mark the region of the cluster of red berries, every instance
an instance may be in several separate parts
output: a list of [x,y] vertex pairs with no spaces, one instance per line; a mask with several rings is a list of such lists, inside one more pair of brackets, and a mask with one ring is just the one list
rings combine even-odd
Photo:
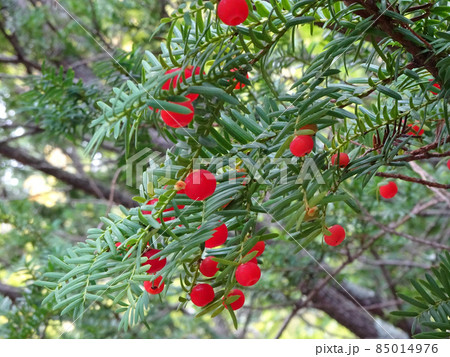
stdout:
[[[313,137],[318,130],[317,124],[309,124],[302,127],[299,131],[306,130],[314,131],[314,135],[299,135],[294,138],[290,145],[290,150],[293,155],[298,157],[302,157],[308,154],[313,150],[314,146],[314,141]],[[332,165],[338,164],[342,168],[348,166],[350,160],[348,154],[344,153],[334,154],[331,159]]]
[[[293,155],[298,157],[302,157],[309,153],[313,150],[314,146],[314,141],[313,136],[309,135],[299,135],[291,142],[290,146],[290,150]],[[328,228],[329,235],[325,234],[324,237],[325,243],[331,246],[336,246],[340,244],[344,241],[345,237],[345,231],[343,227],[339,225],[335,225]],[[340,153],[338,154],[334,154],[331,158],[331,165],[337,165],[342,168],[343,168],[349,165],[350,161],[348,154],[344,153]],[[317,124],[309,124],[299,129],[302,130],[312,130],[315,134],[318,130]],[[317,209],[313,209],[311,213],[314,215]]]
[[[161,117],[164,122],[169,126],[175,128],[183,127],[188,125],[193,119],[194,115],[194,111],[193,102],[197,99],[199,95],[194,93],[192,93],[185,96],[186,101],[174,103],[175,104],[183,106],[190,110],[190,114],[183,114],[172,112],[165,110],[161,111]],[[178,84],[182,82],[183,80],[181,73],[181,68],[176,68],[165,71],[165,74],[169,74],[179,72],[179,73],[165,82],[162,87],[162,90],[169,90],[171,87],[176,88]],[[194,74],[196,75],[200,74],[200,68],[191,66],[184,69],[184,78],[191,78]],[[152,106],[148,108],[153,109]]]
[[[256,255],[248,262],[240,264],[235,271],[235,278],[238,283],[243,286],[251,286],[256,284],[259,280],[261,276],[261,271],[257,263],[256,257],[260,256],[264,252],[265,246],[265,242],[261,241],[256,243],[254,247],[250,250],[248,254],[257,251]],[[212,286],[206,283],[201,283],[194,286],[190,294],[191,300],[196,306],[204,307],[213,301],[215,297],[214,290]],[[238,289],[232,289],[223,300],[223,304],[226,308],[230,308],[233,310],[238,310],[244,305],[245,301],[244,293]],[[214,277],[219,270],[218,263],[214,260],[215,256],[208,256],[200,263],[199,270],[204,276],[210,278]],[[228,304],[226,302],[227,299],[233,296],[239,296],[236,300]]]
[[[237,81],[235,82],[237,82],[235,86],[235,89],[239,90],[245,87],[246,85],[247,84]],[[230,70],[231,72],[235,72],[239,70],[236,68]],[[247,79],[249,79],[249,76],[247,72],[246,75]]]
[[[162,251],[155,249],[150,249],[143,253],[142,256],[147,258],[146,262],[142,263],[142,266],[149,265],[147,270],[147,274],[154,276],[152,280],[144,282],[144,287],[147,292],[152,295],[156,295],[161,293],[164,289],[164,283],[161,276],[155,275],[164,268],[167,262],[166,258],[151,258]],[[118,250],[121,249],[122,243],[117,241],[115,244]],[[126,251],[131,247],[127,246]]]
[[[194,117],[194,108],[193,103],[199,96],[198,94],[192,93],[185,96],[186,101],[174,103],[175,104],[186,107],[191,112],[188,114],[177,113],[165,110],[161,110],[161,117],[165,124],[174,128],[184,127],[190,124]],[[180,73],[169,79],[162,85],[162,90],[169,90],[171,87],[176,88],[178,83],[181,83],[183,79]],[[192,77],[193,74],[197,75],[200,74],[200,68],[191,66],[184,70],[184,76],[186,79]],[[181,72],[181,68],[166,70],[165,74],[169,74],[177,72]],[[245,87],[245,84],[238,81],[234,89],[241,89]],[[231,72],[236,72],[238,69],[232,69]],[[153,110],[151,106],[148,107]],[[249,78],[248,74],[245,75]]]
[[[217,16],[226,24],[230,26],[236,26],[244,22],[247,18],[249,14],[249,9],[246,0],[221,0],[218,5],[217,10]],[[175,128],[184,127],[190,124],[194,117],[194,111],[193,102],[198,98],[198,94],[191,93],[185,96],[186,100],[175,104],[186,107],[191,112],[188,114],[182,114],[164,110],[161,111],[161,119],[169,126]],[[162,85],[162,90],[170,90],[170,88],[176,88],[178,83],[182,83],[183,79],[181,73],[181,68],[173,68],[175,69],[170,69],[165,72],[166,75],[171,73],[180,72],[180,73],[169,79]],[[189,66],[184,71],[184,79],[200,74],[201,69],[198,67]],[[245,84],[238,81],[234,89],[241,89],[245,87]],[[234,73],[237,69],[230,70]],[[153,110],[152,106],[148,107]]]
[[[217,10],[217,16],[226,24],[230,26],[236,26],[244,22],[247,18],[249,14],[249,8],[246,0],[221,0],[218,5]],[[199,94],[186,94],[186,101],[174,103],[186,107],[191,112],[188,114],[183,114],[172,112],[165,110],[161,111],[161,119],[169,126],[175,128],[184,127],[193,121],[194,113],[193,101],[197,99]],[[176,87],[178,83],[181,83],[183,79],[180,73],[169,79],[162,85],[162,90],[168,90]],[[200,74],[200,68],[191,66],[184,69],[184,78],[190,78],[193,74],[197,75]],[[170,74],[176,72],[181,72],[181,68],[176,68],[165,71],[165,74]],[[245,87],[244,83],[237,82],[235,89],[241,89]],[[233,69],[232,72],[238,71],[237,69]]]
[[[149,265],[147,272],[149,274],[155,274],[165,267],[166,263],[166,258],[157,258],[151,259],[151,257],[155,255],[161,251],[157,249],[150,249],[141,256],[147,257],[148,261],[141,265]],[[164,289],[164,283],[161,276],[158,276],[151,281],[145,281],[144,286],[145,290],[150,294],[155,295],[160,294]]]

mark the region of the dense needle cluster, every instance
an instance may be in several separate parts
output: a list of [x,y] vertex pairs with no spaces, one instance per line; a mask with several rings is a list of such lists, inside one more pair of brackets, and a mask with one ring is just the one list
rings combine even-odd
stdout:
[[[205,201],[215,193],[217,186],[215,176],[208,170],[201,169],[190,172],[183,181],[179,181],[175,187],[179,194],[184,194],[193,201]],[[204,242],[204,254],[208,248],[207,255],[198,262],[198,270],[203,277],[212,281],[223,268],[219,260],[211,250],[222,246],[227,243],[229,233],[226,223],[222,223],[213,230],[211,237]],[[265,251],[265,241],[259,241],[245,256],[240,258],[234,272],[234,277],[238,285],[245,287],[256,285],[261,276],[261,270],[257,258]],[[220,0],[217,6],[217,17],[227,26],[237,26],[245,22],[249,15],[249,6],[245,0]],[[309,124],[300,128],[291,141],[289,147],[291,154],[296,157],[303,157],[311,153],[315,147],[316,134],[319,129],[317,124]],[[188,109],[189,114],[182,114],[164,110],[160,113],[162,121],[169,127],[176,128],[188,126],[193,120],[195,112],[194,101],[198,99],[199,95],[194,93],[186,93],[183,100],[175,103]],[[148,247],[142,256],[148,259],[143,265],[149,265],[147,273],[153,276],[152,280],[144,283],[145,289],[151,294],[160,294],[164,289],[164,283],[158,273],[166,264],[166,258],[153,257],[161,251]],[[160,89],[164,91],[172,90],[193,76],[200,75],[201,71],[199,67],[189,66],[185,68],[175,68],[167,70],[164,75],[172,76],[165,81]],[[212,303],[216,297],[214,288],[211,284],[200,282],[192,286],[189,295],[190,299],[194,305],[202,307]],[[344,241],[346,234],[345,229],[340,225],[335,225],[328,227],[324,227],[324,241],[327,245],[335,247],[339,245]],[[244,293],[238,289],[234,289],[222,298],[224,306],[236,310],[242,307],[245,301]],[[337,173],[343,170],[351,170],[351,159],[347,153],[338,151],[331,156],[331,166],[336,168]],[[379,187],[379,194],[386,199],[391,199],[397,194],[398,190],[396,183],[391,181]],[[169,222],[176,219],[174,207],[164,208],[162,217],[156,217],[158,222]],[[424,134],[424,129],[415,124],[408,124],[409,130],[405,134],[419,137]],[[307,207],[304,220],[308,221],[316,218],[318,214],[318,207]],[[245,83],[241,83],[237,79],[229,83],[235,83],[234,89],[238,90],[245,87]],[[158,204],[158,198],[154,198],[146,202],[147,206]],[[152,211],[142,210],[143,215],[152,215]],[[183,210],[186,206],[178,205],[177,211]],[[229,72],[239,72],[240,68],[233,68]],[[116,243],[117,249],[122,250],[122,245]],[[227,207],[228,203],[223,205],[222,210]],[[433,86],[440,89],[438,83]],[[248,72],[241,72],[248,77]],[[450,159],[447,164],[450,170]]]

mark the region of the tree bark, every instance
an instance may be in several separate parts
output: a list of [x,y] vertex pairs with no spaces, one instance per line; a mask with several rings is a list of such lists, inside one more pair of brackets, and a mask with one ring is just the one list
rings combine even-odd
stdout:
[[[36,158],[30,155],[22,149],[16,147],[12,147],[3,142],[4,143],[0,143],[0,155],[16,161],[52,176],[69,185],[76,189],[81,190],[89,194],[102,199],[108,199],[111,194],[111,189],[103,184],[97,182],[96,185],[92,185],[89,179],[69,173],[52,165],[45,160]],[[116,188],[112,196],[112,201],[127,207],[133,207],[137,205],[126,192],[125,194]]]
[[[366,9],[356,11],[355,13],[362,17],[366,18],[372,16],[375,21],[374,25],[384,32],[388,36],[402,45],[405,50],[413,56],[413,63],[415,67],[424,67],[442,84],[444,78],[439,78],[439,73],[437,64],[440,59],[444,58],[444,54],[436,54],[433,50],[430,44],[425,41],[408,26],[402,24],[402,27],[410,31],[412,35],[423,41],[423,46],[419,45],[406,38],[398,29],[400,26],[399,22],[381,12],[378,7],[376,1],[370,0],[344,0],[344,3],[348,6],[356,3],[361,5]],[[390,5],[388,9],[393,12],[397,12],[395,7]]]
[[364,339],[369,338],[377,339],[382,338],[408,338],[407,334],[395,328],[387,322],[382,322],[373,318],[368,312],[346,297],[333,287],[325,286],[315,294],[312,299],[313,307],[325,312],[325,313],[359,337]]
[[9,298],[13,301],[22,296],[21,290],[18,288],[8,285],[0,283],[0,294]]

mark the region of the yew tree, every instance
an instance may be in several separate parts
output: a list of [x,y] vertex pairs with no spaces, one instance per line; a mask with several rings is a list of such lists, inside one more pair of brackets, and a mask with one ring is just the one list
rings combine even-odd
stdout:
[[[121,72],[107,98],[94,104],[98,111],[87,123],[93,132],[85,151],[93,156],[106,141],[124,152],[123,166],[146,148],[149,138],[142,125],[154,127],[153,139],[172,143],[164,152],[145,151],[152,159],[146,170],[130,178],[137,189],[131,205],[125,196],[119,210],[99,219],[99,228],[88,229],[86,241],[73,246],[64,257],[51,256],[46,274],[36,284],[48,290],[43,304],[77,320],[92,306],[104,300],[121,317],[120,329],[144,322],[154,303],[176,293],[178,309],[195,307],[197,316],[229,315],[236,326],[252,289],[266,295],[293,288],[302,291],[279,336],[300,308],[331,296],[327,283],[342,281],[339,272],[369,251],[382,260],[374,247],[390,246],[402,261],[402,242],[390,242],[392,235],[431,250],[435,256],[448,249],[448,236],[434,242],[402,230],[402,224],[434,204],[447,211],[450,204],[448,189],[450,61],[449,5],[447,1],[365,0],[278,0],[262,1],[238,0],[186,1],[162,21],[152,37],[162,39],[160,50],[129,58],[128,67],[113,59],[110,64]],[[423,328],[442,329],[434,336],[448,336],[449,289],[449,259],[443,256],[440,270],[415,284],[419,297],[402,296],[419,311],[398,311],[399,316],[417,316]],[[265,272],[272,268],[271,253],[282,243],[290,244],[284,259],[303,262],[291,275],[265,281]],[[341,319],[339,307],[325,311],[333,318]],[[367,234],[369,224],[382,229],[380,234]],[[364,218],[357,225],[351,215]],[[448,231],[447,220],[438,227]],[[406,214],[395,218],[396,210]],[[393,307],[403,306],[396,300]]]

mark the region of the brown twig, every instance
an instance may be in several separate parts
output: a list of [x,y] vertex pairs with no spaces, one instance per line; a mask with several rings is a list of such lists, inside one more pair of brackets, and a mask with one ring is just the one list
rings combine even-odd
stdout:
[[407,176],[399,174],[388,173],[382,172],[378,172],[375,176],[387,178],[392,178],[399,179],[405,181],[416,183],[424,185],[431,187],[441,188],[444,189],[450,189],[450,184],[442,184],[425,180],[417,178]]

